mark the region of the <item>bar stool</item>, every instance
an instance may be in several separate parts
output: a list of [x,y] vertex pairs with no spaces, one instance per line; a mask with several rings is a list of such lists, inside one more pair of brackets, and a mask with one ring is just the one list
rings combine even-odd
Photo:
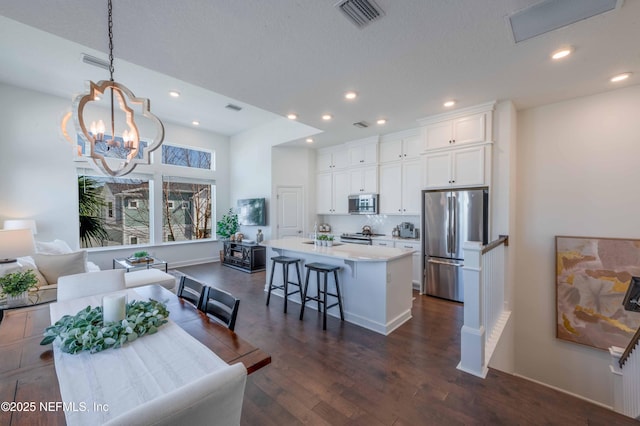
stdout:
[[[318,307],[318,311],[323,313],[323,330],[326,330],[326,314],[328,309],[337,305],[339,308],[341,321],[344,321],[343,307],[342,306],[339,282],[337,271],[342,267],[319,263],[310,263],[305,265],[307,269],[304,291],[302,297],[302,305],[300,315],[300,320],[303,320],[304,311],[307,300],[313,300],[317,301]],[[316,272],[317,289],[317,293],[316,297],[307,295],[309,284],[309,278],[311,270]],[[333,271],[336,293],[329,293],[327,286],[328,276]],[[327,296],[331,296],[337,298],[337,302],[327,306]],[[320,274],[323,274],[323,288],[320,287]],[[321,303],[325,307],[321,311]]]
[[[287,306],[288,296],[297,293],[302,293],[301,278],[299,266],[301,259],[284,256],[276,256],[271,258],[272,262],[271,275],[269,285],[269,290],[266,305],[269,305],[271,293],[272,289],[282,289],[284,293],[284,313],[287,313]],[[283,274],[283,285],[273,285],[273,279],[276,263],[282,264]],[[295,263],[298,280],[298,283],[289,281],[289,266]],[[288,284],[290,284],[298,286],[298,290],[288,293]]]

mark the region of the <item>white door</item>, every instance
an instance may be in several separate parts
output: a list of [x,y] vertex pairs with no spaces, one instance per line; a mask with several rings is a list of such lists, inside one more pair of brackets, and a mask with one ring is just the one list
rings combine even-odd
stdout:
[[303,191],[302,187],[277,187],[277,238],[280,239],[290,237],[303,237]]

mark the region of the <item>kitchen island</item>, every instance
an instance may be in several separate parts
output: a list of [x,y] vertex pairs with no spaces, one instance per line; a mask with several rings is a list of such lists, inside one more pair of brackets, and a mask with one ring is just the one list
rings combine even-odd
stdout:
[[[382,334],[387,335],[411,318],[412,294],[412,255],[415,250],[355,244],[335,243],[333,247],[315,246],[311,240],[302,238],[289,238],[280,240],[271,240],[264,243],[267,248],[267,269],[265,291],[268,291],[272,263],[271,258],[280,255],[294,257],[302,259],[301,272],[303,282],[306,274],[304,264],[314,262],[340,266],[339,276],[345,320],[352,323]],[[282,268],[277,264],[274,273],[274,283],[282,283]],[[313,273],[310,278],[311,284],[308,290],[309,295],[316,295],[315,277]],[[339,318],[338,306],[328,309],[328,314]],[[296,294],[289,297],[289,301],[300,303],[300,297]],[[290,282],[297,280],[295,273],[292,268],[289,273]],[[307,302],[306,308],[317,309],[317,304]],[[329,289],[333,293],[333,278],[329,277]],[[274,290],[272,294],[282,297],[282,290]]]

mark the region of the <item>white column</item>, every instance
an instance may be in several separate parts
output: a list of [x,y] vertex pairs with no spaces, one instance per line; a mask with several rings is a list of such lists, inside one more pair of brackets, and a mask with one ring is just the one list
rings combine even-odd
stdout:
[[619,363],[621,357],[624,352],[623,348],[613,346],[608,348],[611,358],[610,370],[612,374],[612,383],[614,410],[619,413],[624,414],[623,376],[622,369]]
[[483,310],[483,290],[481,262],[482,243],[478,242],[468,242],[463,244],[464,254],[463,279],[464,287],[464,324],[461,330],[461,361],[456,368],[479,377],[485,378],[488,370],[485,364],[485,332]]

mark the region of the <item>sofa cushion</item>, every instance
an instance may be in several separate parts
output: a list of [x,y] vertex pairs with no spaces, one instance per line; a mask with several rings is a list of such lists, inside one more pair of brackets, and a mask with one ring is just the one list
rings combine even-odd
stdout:
[[140,270],[132,271],[125,274],[125,284],[127,288],[136,287],[153,284],[158,284],[170,290],[174,289],[176,282],[176,278],[173,276],[158,269],[151,268]]
[[87,252],[84,250],[65,254],[41,254],[37,253],[32,256],[38,269],[45,278],[48,284],[56,284],[59,276],[69,275],[87,272],[86,266],[87,258]]

